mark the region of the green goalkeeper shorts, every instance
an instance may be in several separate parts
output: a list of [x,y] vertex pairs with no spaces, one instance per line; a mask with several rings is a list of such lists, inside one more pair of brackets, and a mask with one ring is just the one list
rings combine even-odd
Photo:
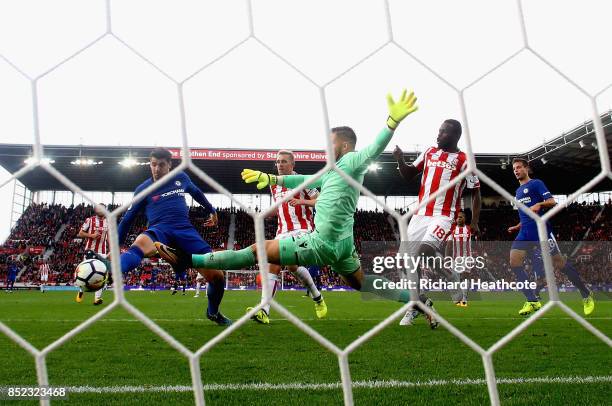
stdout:
[[355,248],[352,236],[346,238],[338,241],[327,240],[322,238],[319,232],[315,231],[295,237],[290,236],[279,240],[280,260],[282,265],[317,265],[321,266],[330,264],[332,271],[342,275],[352,274],[360,268],[360,262],[359,257]]

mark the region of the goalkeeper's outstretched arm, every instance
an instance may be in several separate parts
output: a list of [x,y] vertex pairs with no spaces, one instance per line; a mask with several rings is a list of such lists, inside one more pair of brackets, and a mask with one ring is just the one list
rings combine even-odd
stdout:
[[[358,168],[377,158],[384,150],[390,141],[393,135],[395,130],[401,121],[418,109],[416,102],[417,98],[412,91],[409,95],[405,89],[404,89],[397,103],[389,93],[387,96],[387,102],[389,113],[386,124],[388,126],[380,132],[373,143],[361,150],[357,152],[352,160],[351,165]],[[292,189],[311,179],[313,175],[287,175],[279,176],[249,169],[244,169],[241,174],[243,180],[247,183],[257,183],[256,187],[260,190],[268,186],[280,185]],[[321,183],[320,179],[308,184],[309,188],[321,187]]]
[[[269,186],[279,185],[289,188],[295,188],[312,177],[312,175],[287,175],[279,176],[249,169],[244,169],[241,174],[243,180],[247,183],[253,183],[257,182],[257,189],[262,189]],[[320,178],[309,184],[309,187],[316,188],[321,186],[321,181]]]
[[389,113],[386,124],[388,126],[379,133],[373,143],[369,145],[357,152],[355,165],[361,166],[370,162],[378,158],[385,149],[391,140],[395,130],[401,122],[409,115],[419,109],[416,103],[417,99],[413,92],[407,95],[407,91],[404,89],[397,103],[389,93],[387,96],[387,101]]

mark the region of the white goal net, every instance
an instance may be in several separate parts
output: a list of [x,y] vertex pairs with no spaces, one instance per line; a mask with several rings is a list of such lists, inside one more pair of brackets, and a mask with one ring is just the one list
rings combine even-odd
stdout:
[[[377,55],[392,52],[408,60],[444,87],[458,105],[458,113],[464,126],[465,151],[468,157],[468,170],[450,184],[434,193],[429,199],[434,199],[462,180],[468,172],[473,172],[485,183],[510,202],[515,198],[479,169],[474,158],[471,130],[472,116],[465,99],[467,92],[485,82],[515,59],[525,57],[533,58],[588,102],[600,158],[601,170],[594,178],[541,218],[531,213],[537,223],[540,240],[546,241],[546,222],[566,206],[607,177],[612,179],[608,150],[599,114],[598,97],[609,89],[609,85],[596,91],[586,90],[568,74],[531,45],[521,1],[511,2],[516,12],[520,29],[516,41],[519,46],[477,77],[459,86],[455,85],[458,81],[446,75],[411,51],[411,47],[397,40],[397,32],[409,30],[411,15],[393,18],[392,14],[401,12],[399,4],[388,1],[376,2],[384,19],[380,36],[382,41],[336,74],[325,76],[319,71],[305,70],[266,41],[267,31],[257,23],[257,2],[238,2],[246,18],[245,36],[217,52],[217,56],[186,74],[161,65],[115,31],[113,9],[116,2],[104,2],[105,29],[78,51],[65,55],[62,61],[34,76],[6,55],[0,55],[0,59],[31,84],[33,143],[33,160],[22,169],[1,182],[3,187],[39,166],[94,206],[96,202],[45,159],[41,136],[42,116],[48,118],[39,103],[39,91],[49,76],[54,74],[62,67],[87,56],[88,51],[102,42],[112,40],[115,46],[135,57],[160,74],[174,90],[174,100],[167,101],[177,112],[182,144],[182,161],[171,173],[188,169],[218,192],[231,198],[236,206],[248,210],[254,221],[258,255],[262,278],[267,277],[267,261],[263,243],[265,238],[264,219],[280,205],[280,201],[263,211],[256,212],[245,207],[214,179],[194,165],[189,154],[190,146],[207,143],[203,136],[188,132],[189,108],[186,95],[191,81],[214,74],[218,64],[244,47],[257,46],[265,50],[267,60],[274,60],[290,70],[296,78],[310,88],[309,103],[316,102],[320,115],[315,124],[322,144],[324,138],[328,163],[316,174],[318,178],[329,170],[337,171],[353,186],[382,206],[398,223],[402,242],[407,240],[407,226],[412,212],[401,215],[336,167],[328,134],[330,123],[330,93],[344,89],[334,87],[360,67],[371,62]],[[44,348],[36,348],[6,325],[0,322],[0,330],[34,357],[38,382],[41,386],[49,384],[46,360],[49,354],[117,308],[125,309],[189,360],[195,403],[202,406],[205,402],[199,359],[208,351],[246,323],[265,303],[261,303],[196,351],[190,350],[129,302],[124,294],[119,258],[120,254],[116,222],[130,205],[124,205],[105,214],[110,221],[112,268],[114,280],[114,302]],[[612,340],[559,300],[550,254],[542,249],[550,301],[542,308],[488,348],[478,344],[438,313],[437,317],[442,326],[482,357],[491,405],[500,405],[493,355],[555,306],[568,314],[582,326],[611,347]],[[349,360],[351,353],[402,316],[410,306],[421,306],[412,300],[344,348],[338,346],[306,324],[276,301],[270,300],[273,309],[337,357],[345,405],[353,405],[353,392]],[[257,103],[257,95],[234,94],[232,99],[238,102]],[[139,200],[157,188],[156,183],[136,195],[133,200]],[[244,279],[244,289],[254,288],[255,275]],[[414,79],[406,75],[395,79],[409,87]],[[204,117],[193,120],[216,120],[204,110],[196,113]],[[271,118],[291,114],[290,109],[274,113]],[[383,76],[388,73],[379,67],[369,66]],[[429,102],[435,104],[437,100],[422,100],[422,111]],[[350,97],[359,97],[360,89],[355,87]],[[365,114],[369,120],[376,121],[376,114]],[[237,285],[227,287],[242,289],[239,277]],[[227,99],[218,102],[232,108]],[[397,71],[390,66],[389,74],[397,75]],[[320,64],[336,63],[327,59]],[[378,99],[384,105],[384,93]],[[49,400],[41,400],[41,405],[49,404]],[[340,19],[337,29],[343,30]],[[275,83],[265,83],[272,89]],[[429,308],[423,306],[423,311],[430,312]],[[451,63],[462,64],[461,59]],[[332,108],[339,109],[337,102]],[[215,138],[224,138],[218,133]]]

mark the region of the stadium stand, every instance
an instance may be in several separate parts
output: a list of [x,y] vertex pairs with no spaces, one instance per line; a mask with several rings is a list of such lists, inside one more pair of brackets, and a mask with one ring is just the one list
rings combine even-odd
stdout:
[[[19,266],[25,269],[19,275],[18,282],[34,285],[38,284],[38,263],[46,250],[51,271],[49,283],[54,284],[68,284],[72,282],[74,268],[83,257],[83,245],[81,240],[75,237],[84,220],[93,214],[93,207],[84,205],[65,207],[60,205],[32,204],[24,212],[6,241],[0,248],[0,281],[6,280],[7,261],[17,258],[17,253],[30,252],[34,255],[20,255]],[[595,285],[609,283],[608,275],[612,274],[612,264],[606,256],[608,243],[612,238],[612,201],[605,203],[571,204],[554,218],[554,229],[557,240],[573,251],[570,255],[582,277],[589,283]],[[487,264],[485,269],[478,271],[478,276],[484,279],[504,278],[510,280],[514,278],[508,267],[507,261],[509,245],[502,242],[513,240],[514,235],[507,232],[508,227],[517,223],[517,212],[508,204],[483,206],[480,222],[481,234],[480,241],[474,242],[474,251],[478,254],[486,254]],[[250,245],[255,239],[253,221],[246,211],[233,209],[218,209],[219,225],[215,228],[204,227],[206,219],[200,207],[191,207],[190,218],[200,233],[215,249],[226,247],[231,216],[235,218],[235,249]],[[395,224],[386,212],[358,210],[355,215],[355,242],[360,251],[363,241],[395,241],[399,231],[390,225]],[[127,285],[159,289],[167,288],[172,284],[173,276],[170,266],[153,259],[145,262],[140,268],[126,276]],[[231,275],[228,286],[255,286],[255,274],[237,273]],[[122,248],[125,249],[146,226],[145,216],[139,216],[134,223]],[[340,285],[340,279],[324,266],[320,273],[322,287],[333,288]],[[271,217],[266,220],[266,238],[273,238],[276,232],[276,217]],[[290,274],[286,274],[284,281],[286,288],[300,287]],[[561,286],[569,284],[564,275],[558,274],[557,279]],[[59,239],[54,242],[54,237],[62,224],[66,225]],[[188,285],[194,285],[195,273],[191,272],[188,277]],[[484,241],[495,241],[495,244],[485,244]]]
[[[17,260],[17,255],[26,251],[35,252],[35,255],[20,255],[19,264],[25,268],[21,273],[17,282],[36,285],[39,279],[38,266],[45,252],[49,253],[47,260],[50,268],[49,283],[58,285],[72,283],[74,270],[83,257],[84,251],[82,240],[76,236],[85,219],[94,214],[93,205],[81,205],[66,207],[59,205],[32,204],[23,213],[7,240],[0,248],[0,281],[6,280],[6,270],[9,259]],[[218,209],[219,224],[215,229],[203,226],[206,220],[200,207],[191,207],[190,218],[198,230],[213,248],[223,248],[227,243],[227,237],[231,214],[229,209]],[[151,282],[151,270],[157,266],[155,282],[160,289],[170,286],[173,280],[172,272],[169,266],[152,262],[144,264],[135,274],[127,274],[127,284],[148,286]],[[122,249],[126,249],[146,226],[146,219],[142,214],[133,223]],[[62,225],[66,225],[58,240],[54,241],[55,236]],[[42,247],[33,251],[28,249],[32,247]],[[188,280],[194,279],[196,275],[190,275]],[[117,206],[110,206],[111,211]]]

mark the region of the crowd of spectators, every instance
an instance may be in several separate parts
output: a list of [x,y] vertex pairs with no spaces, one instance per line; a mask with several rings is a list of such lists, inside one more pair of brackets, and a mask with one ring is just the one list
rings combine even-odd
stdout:
[[[240,249],[248,246],[254,243],[255,239],[254,221],[250,214],[240,209],[235,211],[235,222],[234,249]],[[266,235],[268,232],[269,225],[272,219],[276,225],[276,218],[266,219]],[[270,233],[272,239],[275,234],[276,230]]]
[[389,220],[389,214],[385,212],[357,210],[354,217],[354,240],[358,251],[362,252],[362,241],[396,241],[396,235],[391,224],[396,224],[395,219],[391,217],[391,223]]
[[31,246],[37,246],[46,247],[51,244],[55,235],[65,220],[68,210],[65,206],[59,205],[48,205],[45,203],[40,204],[32,203],[25,211],[9,235],[8,241],[17,242]]
[[[2,248],[6,253],[0,255],[0,280],[3,280],[9,258],[18,263],[20,268],[24,268],[20,275],[19,282],[36,283],[40,280],[39,267],[47,250],[46,261],[50,268],[49,283],[59,285],[72,283],[76,266],[84,257],[84,241],[76,236],[87,218],[95,214],[93,206],[84,204],[67,207],[57,205],[31,204],[22,215]],[[195,227],[214,249],[225,248],[231,213],[229,209],[218,209],[218,227],[206,227],[204,224],[208,217],[204,215],[202,207],[198,206],[190,208],[190,218]],[[121,248],[125,250],[146,227],[146,217],[141,214],[135,219]],[[174,275],[169,266],[159,268],[159,285],[165,287],[170,285]],[[35,255],[21,255],[28,252],[28,246],[37,245],[44,241],[43,249]],[[140,267],[129,281],[141,281],[141,272],[146,268]],[[66,225],[58,240],[53,240],[62,225]],[[109,205],[108,210],[114,210],[117,206]],[[28,234],[31,233],[44,233],[40,236]]]
[[[20,269],[24,268],[18,282],[39,281],[38,269],[45,249],[51,253],[46,260],[51,270],[49,282],[55,284],[71,283],[75,266],[83,257],[83,241],[76,236],[85,219],[93,214],[93,207],[86,205],[66,207],[60,205],[32,204],[26,210],[1,248],[0,255],[0,281],[5,278],[8,261],[17,258]],[[554,233],[565,254],[572,254],[571,259],[582,276],[588,283],[597,284],[609,283],[612,272],[612,261],[609,244],[612,239],[612,201],[605,204],[573,203],[553,217]],[[487,280],[504,278],[514,280],[508,264],[508,252],[515,235],[507,232],[507,228],[518,223],[518,213],[508,204],[483,206],[480,218],[480,236],[473,243],[474,254],[486,257],[486,267],[470,275]],[[195,227],[214,249],[226,249],[231,215],[235,216],[234,250],[243,248],[255,242],[254,223],[252,217],[243,210],[229,209],[218,209],[218,227],[207,227],[203,224],[208,220],[201,207],[191,207],[190,218]],[[355,214],[354,236],[357,249],[361,252],[364,241],[396,241],[399,231],[392,226],[397,223],[385,212],[358,210]],[[174,279],[172,271],[168,265],[146,262],[141,267],[126,276],[127,284],[148,287],[155,281],[155,287],[170,287]],[[146,218],[141,214],[135,220],[128,233],[123,249],[127,248],[140,233],[146,229]],[[229,282],[230,286],[255,286],[255,274],[233,273]],[[342,285],[340,278],[327,267],[323,267],[320,272],[321,284],[325,287]],[[277,217],[268,217],[264,222],[266,238],[273,239],[277,229]],[[35,255],[23,255],[32,246],[44,247],[43,251]],[[287,273],[283,279],[287,287],[297,286],[297,282]],[[66,227],[57,242],[53,240],[55,236],[64,223]],[[558,284],[569,283],[564,275],[558,274]],[[194,285],[195,273],[189,273],[188,284]]]

